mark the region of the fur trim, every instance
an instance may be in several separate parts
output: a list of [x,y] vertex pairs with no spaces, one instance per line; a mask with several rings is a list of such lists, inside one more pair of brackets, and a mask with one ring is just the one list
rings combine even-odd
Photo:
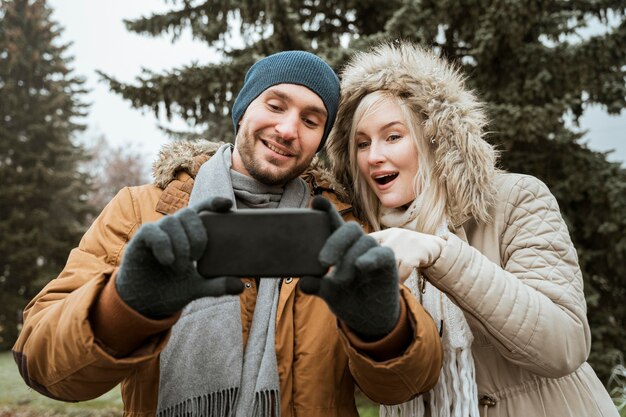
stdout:
[[200,166],[196,166],[196,157],[205,153],[211,157],[224,142],[213,142],[206,140],[176,140],[161,149],[157,158],[152,166],[152,173],[154,180],[154,184],[161,188],[165,188],[171,181],[175,179],[178,172],[183,171],[194,177]]
[[361,52],[353,56],[342,72],[341,96],[340,107],[335,125],[327,144],[327,152],[335,175],[344,188],[351,189],[353,181],[349,171],[348,137],[354,112],[362,98],[371,92],[383,90],[406,99],[413,110],[424,118],[423,130],[426,137],[433,140],[435,163],[433,179],[444,183],[447,195],[449,215],[453,225],[459,225],[471,216],[482,222],[489,221],[489,209],[493,204],[495,197],[493,182],[497,153],[490,144],[483,139],[483,130],[486,120],[482,107],[472,92],[465,89],[463,78],[452,65],[432,53],[410,43],[381,44],[369,52]]
[[349,194],[346,190],[337,180],[330,170],[327,168],[325,163],[316,155],[310,165],[301,176],[312,188],[318,187],[322,189],[322,191],[329,191],[335,194],[339,201],[347,204],[349,200]]
[[[207,159],[197,157],[204,155],[211,157],[224,142],[214,142],[206,140],[177,140],[163,147],[152,166],[153,171],[154,185],[164,189],[177,175],[181,170],[194,177],[203,162]],[[325,190],[333,192],[340,201],[347,202],[348,194],[328,169],[324,167],[324,163],[316,155],[310,165],[301,176],[311,187],[320,187]]]

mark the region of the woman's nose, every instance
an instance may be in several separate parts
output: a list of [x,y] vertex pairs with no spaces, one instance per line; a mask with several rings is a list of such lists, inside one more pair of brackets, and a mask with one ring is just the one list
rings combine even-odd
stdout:
[[377,165],[385,161],[386,157],[385,156],[383,147],[376,143],[377,142],[372,141],[370,145],[368,156],[368,163],[372,165]]

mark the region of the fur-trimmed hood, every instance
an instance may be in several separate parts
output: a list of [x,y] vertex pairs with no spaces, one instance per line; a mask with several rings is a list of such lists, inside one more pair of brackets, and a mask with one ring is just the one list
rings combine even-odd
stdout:
[[206,140],[176,140],[162,147],[157,157],[152,166],[152,173],[155,185],[163,189],[172,181],[176,178],[178,173],[182,171],[186,172],[194,178],[201,165],[213,155],[224,142],[214,142]]
[[[184,171],[194,178],[201,165],[214,155],[219,148],[225,142],[214,142],[206,140],[176,140],[164,146],[152,166],[152,173],[155,185],[163,189],[176,178],[179,172]],[[347,193],[335,179],[328,169],[324,168],[322,161],[316,155],[308,168],[301,176],[314,190],[319,189],[319,192],[326,191],[334,193],[340,201],[346,202],[348,198]]]
[[[481,106],[472,92],[465,89],[463,77],[448,63],[432,53],[412,44],[400,42],[380,45],[368,52],[356,53],[344,68],[341,75],[341,96],[340,107],[334,129],[331,133],[326,147],[334,175],[345,188],[350,190],[353,183],[349,170],[348,138],[354,113],[363,96],[376,91],[384,90],[406,99],[409,104],[424,120],[422,127],[424,134],[432,142],[434,159],[433,180],[443,182],[446,192],[448,214],[453,224],[458,225],[471,216],[480,221],[489,221],[489,210],[495,198],[495,190],[493,184],[497,154],[493,147],[482,138],[486,118]],[[359,209],[358,202],[353,203]]]

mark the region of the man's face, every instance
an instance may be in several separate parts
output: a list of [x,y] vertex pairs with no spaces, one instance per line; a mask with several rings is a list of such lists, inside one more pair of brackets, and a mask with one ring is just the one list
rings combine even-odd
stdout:
[[318,148],[322,138],[326,121],[328,116],[321,98],[306,87],[293,84],[279,84],[268,88],[251,103],[240,120],[233,158],[233,168],[240,173],[250,176],[265,184],[272,185],[282,185],[299,176],[310,164]]

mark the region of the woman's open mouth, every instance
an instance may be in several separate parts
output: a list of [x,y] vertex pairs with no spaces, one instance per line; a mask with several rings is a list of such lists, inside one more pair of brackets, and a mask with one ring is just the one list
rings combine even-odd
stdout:
[[387,174],[386,174],[375,176],[373,178],[375,182],[381,185],[384,185],[389,183],[396,179],[398,175],[398,173],[389,173]]

